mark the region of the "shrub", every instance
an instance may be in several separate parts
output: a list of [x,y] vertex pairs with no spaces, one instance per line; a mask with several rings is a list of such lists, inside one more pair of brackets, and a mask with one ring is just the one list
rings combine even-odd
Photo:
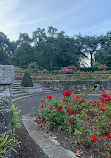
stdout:
[[40,71],[38,68],[40,67],[35,63],[37,62],[32,62],[28,65],[28,69],[30,73],[39,73]]
[[107,68],[107,66],[102,64],[98,66],[98,69],[102,70],[106,70]]
[[18,147],[19,149],[20,147],[21,141],[20,143],[17,139],[17,135],[15,134],[15,130],[20,127],[20,125],[21,119],[19,118],[20,110],[17,108],[19,107],[17,107],[13,104],[12,103],[10,108],[12,112],[12,119],[11,123],[12,135],[11,150],[15,151],[13,152],[18,152],[16,151]]
[[22,88],[23,87],[33,87],[33,84],[32,79],[30,75],[30,73],[26,72],[28,73],[25,73],[21,83]]
[[19,67],[15,66],[14,69],[15,72],[18,73],[23,72],[23,69]]
[[42,69],[44,70],[41,70],[41,73],[46,74],[50,72],[46,69]]
[[11,141],[12,143],[12,139],[9,139],[9,135],[3,134],[0,133],[0,158],[7,158],[2,155],[7,151],[5,150],[9,149],[10,143]]
[[77,68],[74,66],[69,66],[67,67],[60,68],[62,69],[58,71],[60,72],[58,73],[66,73],[71,74],[75,72],[76,70],[77,72]]
[[62,130],[66,130],[75,135],[76,137],[76,141],[81,147],[92,148],[96,151],[97,149],[102,150],[111,152],[110,151],[110,145],[111,145],[110,141],[111,137],[110,128],[111,121],[110,123],[111,112],[110,107],[111,109],[111,97],[104,93],[100,94],[103,96],[93,103],[89,101],[86,101],[85,98],[87,96],[83,95],[77,96],[72,99],[70,96],[71,96],[71,92],[67,90],[63,92],[64,99],[57,98],[53,98],[48,96],[47,99],[42,99],[41,101],[40,110],[38,114],[37,112],[38,118],[39,120],[46,123],[46,127],[50,130],[57,129]]
[[86,67],[88,68],[84,67],[86,68],[82,67],[78,67],[78,70],[86,72],[92,71],[90,72],[99,71],[101,71],[97,68],[99,67]]
[[28,65],[28,69],[35,69],[40,67],[35,63],[37,62],[32,62]]

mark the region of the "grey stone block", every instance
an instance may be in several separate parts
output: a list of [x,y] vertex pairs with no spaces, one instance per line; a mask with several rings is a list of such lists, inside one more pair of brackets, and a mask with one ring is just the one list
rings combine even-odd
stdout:
[[10,65],[0,65],[0,84],[12,84],[14,81],[14,66]]
[[[11,101],[11,85],[13,84],[14,80],[14,67],[10,65],[0,65],[0,133],[4,134],[9,135],[9,137],[10,139],[12,134],[11,127],[12,113],[10,109],[9,108]],[[11,158],[11,155],[10,144],[9,147],[5,153],[2,155],[9,158]]]
[[9,107],[11,100],[11,89],[10,85],[0,85],[0,109],[3,109]]
[[2,109],[4,110],[0,110],[0,128],[1,126],[0,132],[2,130],[3,133],[6,131],[11,129],[11,125],[12,113],[10,109]]

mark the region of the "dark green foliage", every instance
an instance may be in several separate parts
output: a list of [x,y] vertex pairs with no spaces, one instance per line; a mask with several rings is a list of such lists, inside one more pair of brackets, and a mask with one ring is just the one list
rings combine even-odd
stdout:
[[10,64],[10,60],[11,56],[13,53],[13,48],[12,44],[7,37],[3,32],[0,32],[0,64]]
[[37,63],[40,68],[41,66],[41,69],[46,67],[50,67],[52,72],[54,70],[53,67],[65,67],[73,65],[79,68],[81,61],[84,63],[83,59],[85,58],[89,60],[91,68],[93,66],[99,66],[95,63],[104,64],[108,66],[106,67],[111,67],[111,32],[109,32],[105,35],[95,36],[83,36],[80,34],[73,36],[73,37],[65,35],[64,31],[57,32],[59,30],[49,25],[47,33],[43,27],[43,29],[39,28],[32,32],[32,37],[31,37],[26,33],[20,33],[20,34],[19,38],[15,41],[11,42],[3,32],[0,32],[0,64],[12,64],[15,66],[19,66],[23,68],[25,67],[25,68],[31,63]]
[[12,103],[10,108],[12,112],[12,120],[11,124],[12,134],[12,140],[13,140],[11,144],[11,150],[14,150],[12,151],[17,152],[18,146],[20,149],[20,145],[22,143],[17,140],[17,135],[15,134],[15,130],[20,127],[21,119],[19,118],[20,112],[21,111],[17,108],[19,107],[17,107],[13,104]]
[[97,68],[99,67],[93,67],[83,68],[79,67],[81,68],[77,68],[78,70],[87,72],[88,71],[93,71],[91,72],[97,71],[101,71],[101,70]]
[[0,133],[0,158],[7,158],[2,155],[3,154],[4,154],[9,147],[9,143],[12,142],[12,139],[9,139],[9,135],[3,134]]
[[22,88],[23,87],[33,87],[33,84],[32,79],[30,75],[30,73],[26,72],[28,73],[25,73],[21,83]]
[[60,67],[43,67],[46,69],[50,71],[56,70],[60,70],[62,68]]
[[15,43],[15,47],[14,54],[11,60],[13,65],[19,66],[23,67],[21,66],[28,66],[29,63],[33,62],[33,50],[31,44],[31,40],[27,33],[21,33],[18,39]]
[[95,61],[101,63],[101,64],[105,64],[106,66],[111,67],[111,32],[109,32],[104,36],[100,36],[99,39],[99,44],[100,50],[99,48],[95,55]]

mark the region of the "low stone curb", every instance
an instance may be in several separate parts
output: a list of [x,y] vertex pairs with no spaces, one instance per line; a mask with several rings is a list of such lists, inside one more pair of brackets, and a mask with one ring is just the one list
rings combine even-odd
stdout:
[[47,156],[48,154],[49,158],[77,158],[77,156],[72,151],[64,149],[62,146],[60,146],[59,142],[52,138],[47,134],[40,133],[40,131],[38,131],[36,123],[34,122],[34,118],[29,116],[22,116],[23,121],[24,125],[27,130],[29,134],[36,143],[36,144],[40,146],[46,154]]

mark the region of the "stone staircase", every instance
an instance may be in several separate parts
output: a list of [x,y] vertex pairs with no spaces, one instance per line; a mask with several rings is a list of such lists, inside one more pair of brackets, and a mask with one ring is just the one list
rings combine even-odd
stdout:
[[23,89],[23,87],[21,87],[21,81],[19,80],[14,80],[14,82],[12,86],[11,94],[12,98],[12,102],[16,100],[21,99],[32,96],[39,94],[50,93],[51,91],[51,93],[56,91],[51,88],[48,88],[44,87],[40,84],[36,83],[34,83],[34,87],[38,88],[36,89],[41,89],[39,88],[43,89],[40,91],[38,90],[38,92],[33,94],[31,94],[27,92],[26,93]]

